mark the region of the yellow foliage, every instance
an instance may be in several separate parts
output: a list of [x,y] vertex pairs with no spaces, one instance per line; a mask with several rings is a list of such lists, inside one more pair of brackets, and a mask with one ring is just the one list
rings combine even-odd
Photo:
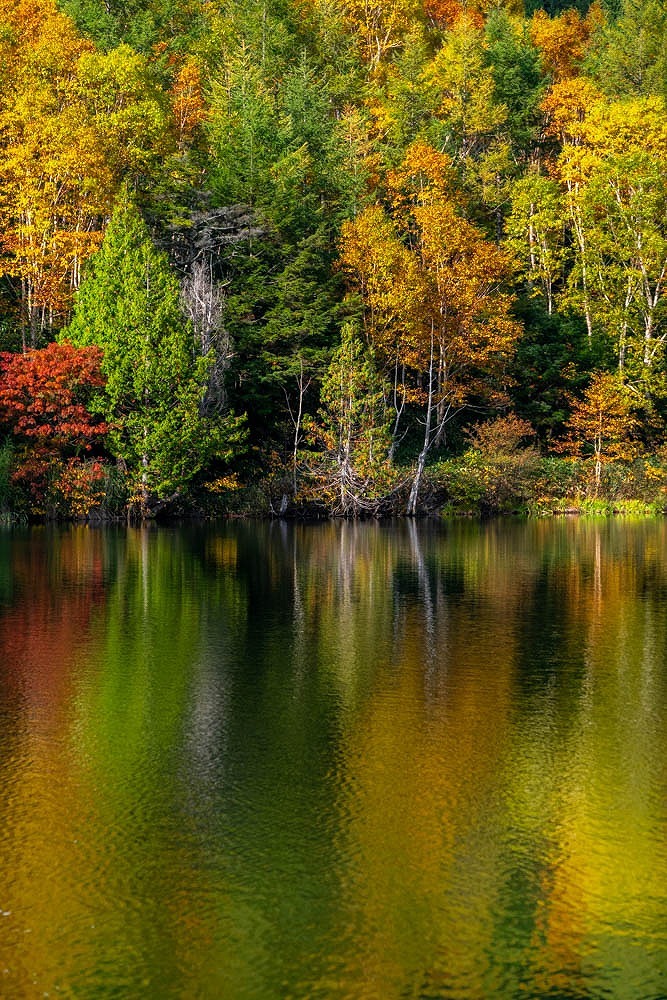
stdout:
[[358,292],[364,303],[365,334],[389,372],[406,366],[413,374],[412,394],[425,396],[424,372],[433,371],[434,351],[437,357],[437,396],[441,404],[461,405],[471,393],[494,394],[491,383],[504,381],[504,366],[520,333],[520,326],[511,314],[512,299],[504,286],[513,273],[513,260],[506,251],[485,240],[480,232],[459,214],[451,194],[450,160],[423,142],[411,146],[402,165],[388,177],[394,215],[375,205],[342,227],[340,266],[347,276],[350,289]]
[[545,117],[545,134],[559,138],[563,142],[578,143],[581,138],[583,123],[588,112],[599,102],[603,100],[601,92],[587,79],[580,77],[564,79],[554,84],[543,100],[542,107]]
[[558,81],[570,78],[576,75],[579,65],[585,54],[586,45],[590,36],[593,22],[590,18],[582,19],[578,11],[570,7],[557,17],[550,18],[543,9],[536,11],[530,23],[530,39],[540,51],[544,68]]
[[362,57],[372,71],[377,71],[392,52],[401,46],[404,37],[419,19],[421,8],[420,0],[342,0],[341,6],[345,22],[350,31],[357,39]]
[[211,493],[218,494],[230,491],[234,491],[242,489],[243,485],[240,481],[236,472],[225,476],[218,477],[215,479],[205,483],[205,489]]

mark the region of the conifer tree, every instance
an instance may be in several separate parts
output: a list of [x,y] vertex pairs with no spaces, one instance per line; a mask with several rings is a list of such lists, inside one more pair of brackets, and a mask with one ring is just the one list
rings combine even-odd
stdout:
[[191,480],[214,457],[227,455],[240,435],[239,422],[232,417],[202,416],[202,403],[213,355],[202,356],[196,351],[192,329],[182,312],[177,281],[164,254],[155,249],[146,226],[135,207],[127,201],[115,210],[100,251],[95,256],[78,294],[73,321],[64,336],[77,346],[98,345],[104,353],[102,371],[108,381],[96,404],[113,429],[111,437],[116,456],[127,466],[136,501],[143,515],[149,512],[152,501],[180,495]]

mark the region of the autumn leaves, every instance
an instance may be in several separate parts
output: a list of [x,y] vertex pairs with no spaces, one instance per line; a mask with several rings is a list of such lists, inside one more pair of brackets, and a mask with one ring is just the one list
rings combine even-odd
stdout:
[[[582,1],[578,11],[551,3],[555,16],[506,0],[501,5],[483,0],[268,0],[256,5],[234,0],[150,0],[119,5],[87,0],[0,0],[0,217],[2,346],[23,353],[70,335],[82,349],[101,347],[106,390],[94,393],[99,418],[109,425],[108,452],[146,510],[152,495],[208,495],[211,482],[267,480],[264,510],[316,501],[343,514],[388,508],[416,513],[429,466],[462,456],[476,424],[531,421],[542,453],[625,458],[661,447],[667,410],[665,284],[667,261],[667,131],[664,101],[664,7],[651,0],[623,0],[617,14]],[[625,434],[624,448],[600,450],[577,417],[603,387],[609,440]],[[247,221],[230,240],[213,223],[228,212]],[[210,227],[194,258],[182,250],[194,232]],[[627,417],[613,425],[611,391],[621,393]],[[7,408],[2,429],[9,441],[15,431]],[[634,57],[625,39],[638,39]]]
[[483,238],[479,230],[457,211],[450,159],[423,142],[413,143],[400,168],[388,174],[389,207],[370,206],[342,228],[341,263],[351,287],[360,293],[363,303],[364,332],[388,379],[394,378],[393,398],[397,400],[394,442],[404,432],[399,422],[404,401],[425,407],[424,433],[409,505],[411,514],[416,510],[419,482],[430,448],[442,438],[445,425],[474,396],[501,402],[506,361],[521,330],[510,312],[512,301],[506,287],[513,270],[509,254]]
[[201,117],[201,96],[196,68],[186,62],[175,79],[172,95],[159,91],[146,58],[123,44],[109,52],[96,51],[92,43],[80,36],[51,0],[0,0],[0,59],[4,67],[0,85],[0,243],[3,253],[3,273],[10,282],[19,315],[23,349],[34,347],[44,338],[50,339],[67,318],[72,305],[72,293],[79,285],[84,262],[99,246],[121,183],[145,183],[180,145],[189,140]]

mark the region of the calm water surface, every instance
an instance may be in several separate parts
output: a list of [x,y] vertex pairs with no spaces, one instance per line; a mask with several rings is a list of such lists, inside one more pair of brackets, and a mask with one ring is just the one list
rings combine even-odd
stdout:
[[41,529],[0,533],[0,996],[190,1000],[491,1000],[495,998],[602,998],[648,1000],[667,997],[667,526],[661,522],[557,522],[524,523],[241,525],[150,530]]

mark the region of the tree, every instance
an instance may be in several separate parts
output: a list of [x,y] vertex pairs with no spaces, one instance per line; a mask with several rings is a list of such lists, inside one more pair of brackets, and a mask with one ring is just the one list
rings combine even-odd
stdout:
[[[108,53],[94,52],[86,53],[77,63],[77,81],[80,98],[86,108],[98,136],[106,161],[112,168],[117,187],[122,181],[135,187],[145,186],[149,178],[154,181],[162,168],[166,157],[174,151],[177,132],[182,141],[181,120],[184,110],[178,103],[178,90],[172,106],[160,87],[151,64],[128,45],[122,44]],[[187,131],[187,122],[182,122]]]
[[0,419],[9,425],[15,435],[36,441],[57,449],[89,450],[93,441],[108,432],[108,426],[90,412],[87,405],[90,400],[91,388],[100,388],[105,384],[101,369],[101,351],[95,347],[76,348],[66,343],[50,343],[47,347],[19,354],[3,353],[0,357]]
[[595,11],[584,19],[575,8],[569,8],[556,17],[548,17],[543,10],[536,11],[530,23],[530,38],[539,51],[543,67],[555,82],[576,76],[586,51],[586,46],[595,23]]
[[565,190],[567,209],[574,239],[574,258],[567,285],[567,303],[584,311],[590,337],[596,331],[610,338],[615,345],[620,369],[629,367],[633,375],[650,383],[664,374],[664,347],[667,337],[664,315],[667,268],[667,185],[662,165],[667,149],[664,102],[656,97],[611,103],[597,101],[578,125],[576,138],[565,144],[556,169]]
[[584,77],[573,77],[556,82],[544,96],[541,107],[544,117],[544,136],[556,140],[561,144],[567,142],[573,145],[580,145],[582,126],[588,113],[603,97],[600,91],[591,81]]
[[244,203],[253,207],[266,203],[273,186],[270,171],[271,164],[277,156],[277,116],[274,99],[251,49],[246,44],[228,54],[225,65],[212,84],[210,117],[207,126],[207,133],[213,154],[210,184],[220,204]]
[[99,48],[108,50],[124,42],[137,51],[147,54],[159,47],[167,47],[178,52],[187,40],[190,44],[202,34],[205,23],[201,3],[197,0],[60,0],[61,7],[75,22],[82,33],[93,39]]
[[477,28],[482,28],[484,23],[483,17],[479,9],[479,4],[471,4],[462,0],[424,0],[424,11],[427,16],[434,26],[442,30],[447,30],[454,27],[459,18],[464,17],[470,18],[472,24]]
[[335,166],[338,177],[337,189],[340,193],[341,211],[343,218],[354,217],[371,198],[369,193],[377,184],[380,170],[381,158],[375,142],[372,117],[368,110],[357,108],[351,105],[346,105],[334,125],[335,157]]
[[115,455],[127,466],[141,515],[148,514],[154,502],[181,495],[193,478],[214,458],[229,457],[241,436],[239,423],[234,417],[202,414],[202,405],[214,356],[212,348],[203,356],[195,347],[192,328],[182,313],[178,284],[164,256],[155,249],[145,225],[132,203],[125,200],[116,208],[100,251],[95,257],[78,293],[74,316],[65,336],[78,346],[96,345],[104,351],[102,369],[107,381],[96,405],[112,426],[110,438]]
[[171,99],[179,152],[183,152],[207,117],[207,112],[203,98],[201,74],[199,66],[194,59],[189,58],[182,65],[177,75],[171,90]]
[[168,101],[161,94],[146,60],[124,45],[108,53],[97,53],[89,42],[78,35],[69,19],[58,12],[51,0],[26,0],[21,4],[0,0],[0,22],[7,26],[2,43],[2,56],[7,71],[0,80],[0,245],[3,252],[2,271],[17,302],[24,349],[36,346],[40,339],[51,337],[69,318],[72,294],[79,285],[83,263],[100,245],[114,199],[123,177],[138,188],[163,168],[164,158],[177,146]]
[[418,327],[422,284],[415,258],[401,241],[391,219],[378,204],[368,207],[353,220],[342,225],[340,266],[348,281],[348,288],[360,296],[363,306],[363,322],[365,336],[392,385],[391,398],[394,414],[390,453],[392,458],[398,442],[405,433],[401,426],[408,400],[416,401],[415,392],[406,384],[409,372],[421,371],[421,361],[414,330]]
[[529,173],[514,184],[511,189],[512,211],[507,220],[505,245],[525,264],[527,280],[533,294],[541,293],[544,297],[549,315],[554,312],[555,289],[563,274],[565,257],[563,242],[564,217],[561,193],[556,182],[551,179],[535,173]]
[[387,454],[389,442],[388,418],[381,378],[376,369],[373,358],[352,323],[345,323],[341,332],[341,344],[334,354],[322,384],[321,397],[322,407],[314,433],[324,447],[324,455],[318,470],[310,469],[327,498],[330,509],[339,516],[357,516],[361,513],[375,513],[391,477]]
[[68,506],[64,513],[86,514],[97,495],[94,485],[100,486],[104,471],[99,461],[87,462],[87,454],[100,448],[109,430],[109,426],[91,411],[92,396],[105,384],[101,369],[101,351],[95,347],[76,348],[67,343],[51,343],[47,347],[18,354],[0,354],[0,419],[17,443],[14,455],[13,481],[29,490],[33,512],[43,512],[45,504],[59,491],[67,495]]
[[207,387],[202,404],[202,411],[208,413],[223,413],[226,407],[227,399],[225,376],[231,361],[232,351],[230,337],[224,325],[224,291],[219,282],[214,279],[212,263],[199,258],[194,261],[181,286],[181,301],[184,313],[191,324],[195,339],[196,351],[203,357],[212,357]]
[[344,0],[342,5],[346,22],[351,32],[357,37],[362,57],[372,72],[378,70],[391,54],[401,47],[404,38],[419,16],[420,4],[415,0]]
[[3,252],[2,269],[19,304],[19,319],[24,349],[35,347],[43,332],[48,334],[68,312],[72,288],[76,286],[82,261],[100,244],[101,217],[108,209],[111,178],[96,132],[77,93],[76,72],[79,60],[91,51],[91,44],[78,36],[68,19],[59,14],[50,0],[29,0],[20,6],[1,0],[0,21],[5,27],[2,56],[6,71],[0,80],[0,245]]
[[588,73],[605,93],[613,97],[633,97],[655,95],[664,96],[667,83],[667,10],[662,0],[622,0],[618,18],[609,18],[601,23],[591,39],[590,51],[585,64]]
[[526,158],[536,140],[541,118],[539,106],[545,88],[539,52],[533,44],[524,26],[519,28],[502,8],[497,8],[489,17],[486,27],[486,61],[491,69],[494,85],[494,97],[496,104],[506,108],[505,129],[515,155],[521,158]]
[[568,435],[562,443],[561,449],[571,454],[588,456],[593,463],[595,490],[599,490],[604,463],[608,461],[630,461],[640,452],[640,444],[633,436],[640,425],[634,409],[635,401],[628,387],[617,373],[596,372],[582,398],[572,400],[573,410],[567,425]]
[[[407,512],[415,514],[419,487],[429,451],[442,440],[445,424],[474,398],[499,400],[503,395],[506,367],[521,328],[511,315],[512,299],[505,286],[513,271],[509,254],[485,240],[480,232],[459,214],[452,190],[451,161],[425,143],[414,143],[407,152],[403,164],[388,178],[393,211],[391,217],[378,205],[365,210],[355,220],[342,227],[341,262],[352,288],[362,296],[366,334],[389,378],[393,372],[397,419],[395,431],[407,397],[425,406],[422,441]],[[412,387],[406,388],[406,374],[412,378]]]
[[443,123],[444,148],[456,160],[464,161],[471,156],[477,156],[487,148],[493,137],[507,120],[508,108],[495,100],[495,84],[492,70],[487,61],[483,34],[470,17],[464,16],[458,19],[453,29],[445,35],[445,40],[424,72],[424,84],[432,93],[434,115]]
[[[560,434],[570,411],[568,400],[588,382],[590,370],[613,363],[613,357],[605,350],[606,344],[592,343],[587,336],[584,322],[580,316],[563,314],[556,310],[550,315],[546,312],[542,298],[531,295],[520,297],[514,310],[524,326],[524,332],[517,346],[510,373],[513,378],[511,397],[517,413],[531,422],[545,445]],[[604,348],[595,352],[592,348]]]
[[429,88],[424,86],[424,71],[431,58],[431,50],[423,28],[419,24],[406,36],[402,51],[396,55],[387,69],[384,93],[378,94],[379,102],[376,106],[376,120],[382,120],[386,137],[384,141],[387,147],[385,155],[387,159],[395,160],[396,154],[401,155],[410,143],[427,133],[432,122],[433,96]]

